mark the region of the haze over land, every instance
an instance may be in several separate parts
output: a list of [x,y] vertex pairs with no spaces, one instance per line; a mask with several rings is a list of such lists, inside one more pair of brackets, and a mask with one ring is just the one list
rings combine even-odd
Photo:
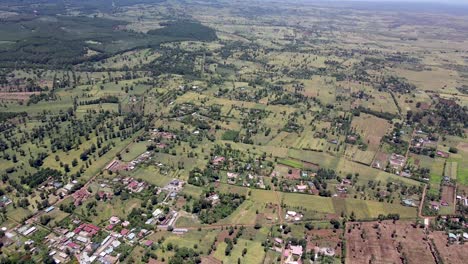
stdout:
[[468,256],[468,9],[455,4],[375,1],[324,1],[80,0],[2,0],[0,10],[0,263],[154,263],[183,264],[208,263],[286,264],[305,263],[464,263]]

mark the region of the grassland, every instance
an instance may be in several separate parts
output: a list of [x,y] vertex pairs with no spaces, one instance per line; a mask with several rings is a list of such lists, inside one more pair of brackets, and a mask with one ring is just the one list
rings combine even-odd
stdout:
[[[28,238],[21,237],[3,250],[6,262],[15,262],[15,253],[44,263],[51,250],[64,251],[42,238],[53,227],[56,236],[75,230],[79,221],[105,227],[112,215],[131,222],[126,228],[136,234],[145,229],[137,238],[119,237],[122,249],[133,253],[121,256],[121,263],[142,263],[157,258],[157,263],[197,262],[199,257],[208,263],[284,263],[278,250],[301,242],[310,252],[322,240],[337,250],[345,244],[336,223],[354,217],[359,223],[394,214],[411,221],[418,219],[417,207],[403,207],[402,200],[421,201],[424,185],[428,184],[427,201],[450,200],[450,206],[442,208],[439,214],[459,214],[450,199],[455,195],[466,196],[468,181],[468,143],[466,139],[467,71],[466,49],[468,21],[465,16],[451,14],[445,9],[431,10],[432,6],[424,5],[424,12],[403,3],[399,6],[336,3],[252,2],[245,1],[215,2],[130,0],[115,1],[110,5],[101,0],[62,4],[30,0],[21,1],[5,0],[0,5],[0,154],[1,197],[4,201],[13,200],[1,213],[2,224],[10,233],[25,222],[40,227],[33,249],[23,245]],[[395,151],[409,159],[398,166],[390,159]],[[300,222],[285,216],[289,210],[304,215]],[[191,250],[181,261],[176,259],[183,247]],[[118,224],[113,231],[103,231],[94,240],[123,228]],[[176,213],[176,222],[167,227],[163,223]],[[168,185],[174,178],[185,182],[180,187]],[[164,216],[151,217],[156,207],[162,209]],[[210,224],[204,224],[209,217],[208,211],[217,217]],[[104,169],[114,159],[120,165]],[[340,262],[339,255],[323,261]],[[236,243],[228,251],[229,238]],[[286,242],[273,244],[277,236]],[[50,205],[56,208],[50,212],[44,212]],[[154,241],[152,246],[144,245],[147,240]],[[455,187],[448,187],[448,176]],[[304,262],[315,254],[304,255]],[[386,261],[384,256],[374,262]]]
[[[225,260],[231,262],[236,262],[240,258],[242,263],[263,263],[263,259],[265,254],[262,247],[260,243],[253,241],[243,239],[239,239],[238,243],[233,249],[230,255],[226,257],[225,254],[226,243],[224,242],[219,243],[217,249],[213,255],[216,259],[221,260]],[[248,249],[246,255],[242,256],[242,252],[244,248]]]

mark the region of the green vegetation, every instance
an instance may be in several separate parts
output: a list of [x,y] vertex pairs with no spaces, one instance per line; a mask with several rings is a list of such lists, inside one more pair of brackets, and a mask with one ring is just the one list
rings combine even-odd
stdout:
[[175,40],[188,40],[209,41],[213,41],[217,39],[216,34],[214,30],[197,22],[185,21],[178,21],[161,24],[164,28],[153,30],[148,31],[149,35],[157,36],[161,38],[171,38]]
[[[0,263],[75,263],[85,250],[99,261],[130,263],[279,263],[289,261],[336,263],[354,263],[389,262],[431,262],[419,257],[429,245],[445,263],[457,262],[452,256],[465,256],[461,241],[445,236],[450,231],[460,238],[468,209],[464,204],[468,185],[467,97],[468,64],[462,44],[468,41],[468,18],[443,8],[434,10],[432,5],[419,6],[358,3],[320,3],[225,1],[93,0],[73,1],[53,0],[0,1],[0,221],[6,232],[0,232]],[[420,216],[449,216],[435,217],[427,228],[421,228]],[[385,239],[385,253],[378,245]]]
[[239,131],[227,130],[229,131],[224,132],[224,134],[222,136],[222,140],[233,141],[238,141],[239,135]]
[[237,194],[220,194],[217,199],[203,197],[199,200],[195,201],[192,207],[192,213],[198,214],[201,221],[203,223],[211,224],[230,215],[233,211],[243,203],[246,198]]

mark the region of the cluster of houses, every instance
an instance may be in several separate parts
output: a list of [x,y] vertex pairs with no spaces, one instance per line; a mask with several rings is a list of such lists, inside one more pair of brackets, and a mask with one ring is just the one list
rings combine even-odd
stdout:
[[2,208],[7,206],[12,203],[11,198],[10,200],[7,196],[3,195],[0,199],[0,207],[2,207]]
[[171,140],[169,139],[175,139],[176,137],[176,135],[170,132],[160,131],[157,129],[153,129],[153,131],[151,133],[151,137],[154,138],[159,138]]
[[415,136],[412,138],[411,142],[411,146],[414,148],[418,149],[431,148],[433,149],[437,147],[437,136],[433,135],[429,135],[421,131],[417,131]]
[[184,185],[185,185],[185,182],[181,180],[176,179],[172,179],[166,186],[165,185],[162,189],[169,192],[173,192],[177,193],[182,190]]
[[55,181],[51,178],[49,178],[43,185],[39,187],[39,190],[53,192],[57,195],[62,196],[69,194],[73,191],[74,186],[78,183],[76,180],[74,180],[65,185],[61,182],[59,181]]
[[[134,244],[140,242],[143,244],[147,244],[149,240],[142,239],[151,232],[145,229],[129,228],[130,223],[127,221],[121,221],[117,216],[112,216],[109,220],[109,225],[104,229],[92,224],[82,222],[78,219],[73,219],[72,222],[76,227],[71,231],[65,228],[57,227],[43,240],[49,249],[50,255],[56,263],[68,263],[74,256],[78,259],[80,263],[117,263],[120,255],[117,250],[123,243]],[[25,233],[33,227],[23,227],[23,229],[16,231]],[[120,226],[121,231],[115,231],[117,226]],[[98,235],[104,239],[95,239]]]
[[186,85],[181,85],[177,88],[179,88],[179,90],[184,91],[191,89],[196,91],[199,90],[200,87],[196,85],[192,85],[191,87]]
[[289,182],[283,181],[281,186],[281,190],[289,192],[309,193],[313,194],[317,194],[318,192],[313,182],[311,181],[300,181],[299,183],[295,184],[290,184]]
[[151,152],[149,151],[147,151],[141,154],[135,159],[129,162],[128,166],[128,170],[132,170],[139,164],[146,161],[151,159]]
[[285,250],[283,251],[283,255],[285,259],[285,262],[283,263],[290,264],[301,264],[302,262],[301,258],[303,253],[303,247],[300,245],[293,245],[289,244]]
[[457,202],[461,205],[467,207],[468,207],[468,196],[457,195],[456,198]]
[[241,177],[239,173],[227,172],[227,180],[228,184],[234,184],[232,185],[240,184],[245,187],[253,187],[261,189],[266,189],[266,184],[265,186],[263,176],[261,176],[249,173],[245,177]]
[[16,231],[19,234],[27,237],[31,235],[37,231],[37,227],[27,224],[18,228]]
[[83,252],[88,252],[95,251],[98,246],[97,243],[92,242],[93,237],[97,235],[101,228],[89,223],[84,223],[77,219],[73,219],[73,223],[76,227],[71,231],[65,228],[56,227],[44,240],[45,245],[49,248],[49,255],[53,258],[56,263],[68,263],[73,256],[77,256]]
[[225,162],[226,158],[222,156],[216,156],[212,159],[212,163],[214,166],[218,166],[222,165]]
[[163,202],[163,204],[165,204],[170,200],[175,200],[178,194],[183,188],[185,184],[185,182],[181,180],[176,179],[172,179],[167,185],[162,188],[162,190],[168,193]]
[[[284,243],[283,239],[277,237],[273,239],[273,247],[272,249],[279,253],[283,254],[284,262],[286,264],[299,264],[303,263],[302,257],[306,249],[304,249],[302,245],[294,245],[289,242],[283,247]],[[336,253],[334,249],[329,247],[320,247],[316,246],[312,248],[315,254],[314,259],[315,260],[319,259],[319,255],[333,257]],[[306,247],[309,248],[309,246]]]
[[283,247],[284,241],[280,238],[277,237],[273,239],[274,245],[273,249],[277,252],[282,254],[285,260],[284,263],[289,264],[298,264],[302,263],[301,258],[304,252],[302,245],[293,245],[289,243]]
[[439,201],[441,202],[435,201],[433,201],[429,202],[430,208],[434,210],[439,211],[441,207],[442,206],[446,207],[449,206],[449,203],[443,200]]
[[112,172],[125,171],[129,170],[129,164],[125,162],[118,160],[112,160],[105,168],[105,169]]
[[105,198],[109,199],[113,197],[113,192],[112,185],[117,183],[121,183],[124,187],[125,189],[129,191],[129,193],[139,193],[148,188],[149,184],[147,182],[135,179],[132,177],[116,177],[111,180],[113,181],[107,180],[100,180],[99,183],[100,189],[97,193],[100,199],[104,199]]
[[140,155],[135,159],[129,162],[120,161],[115,159],[108,164],[105,168],[107,170],[116,173],[114,172],[123,171],[130,171],[134,169],[139,164],[150,159],[151,159],[151,153],[150,151],[146,151]]
[[285,220],[289,222],[294,222],[301,221],[303,217],[303,215],[294,211],[287,211],[285,215]]
[[344,180],[343,178],[340,184],[336,186],[336,191],[337,193],[333,196],[338,196],[345,197],[348,191],[348,187],[352,185],[352,181],[348,179],[345,178]]
[[135,179],[131,177],[123,177],[125,178],[121,178],[120,180],[127,190],[128,190],[132,193],[139,193],[148,187],[148,184],[144,181],[138,181]]
[[416,202],[412,199],[408,198],[406,198],[402,200],[402,203],[404,206],[415,207],[417,206]]
[[73,193],[74,203],[75,206],[79,206],[80,205],[91,195],[84,186],[81,189]]
[[206,199],[211,202],[211,203],[214,207],[216,205],[220,202],[220,198],[218,194],[217,193],[213,193],[209,195]]
[[[101,227],[88,223],[83,222],[77,218],[72,219],[73,229],[69,230],[65,228],[56,227],[53,232],[46,237],[45,242],[49,249],[50,255],[56,263],[67,263],[73,258],[78,259],[80,263],[118,263],[120,254],[119,248],[124,243],[130,245],[140,244],[144,246],[151,246],[154,242],[144,238],[152,233],[152,228],[146,227],[151,225],[163,229],[174,226],[178,216],[178,212],[171,210],[168,212],[157,207],[152,214],[143,227],[132,227],[130,222],[115,216],[109,217],[107,226]],[[116,183],[121,183],[128,190],[132,193],[137,193],[147,189],[149,185],[144,181],[140,181],[130,177],[116,177],[111,180],[100,180],[98,183],[101,188],[96,194],[103,198],[111,198],[113,194],[112,189],[112,185]],[[159,194],[163,189],[169,193],[167,197],[170,198],[172,193],[177,194],[183,187],[185,182],[174,179],[163,188],[157,190]],[[37,231],[37,227],[30,224],[19,228],[16,232],[22,236],[30,236]],[[91,195],[85,186],[73,194],[75,198],[81,201]],[[175,228],[171,231],[177,234],[183,234],[189,230]],[[47,213],[55,209],[53,206],[43,210]],[[146,219],[147,215],[141,215]]]
[[457,243],[461,243],[468,242],[468,233],[466,232],[461,233],[457,233],[449,232],[448,235],[448,242],[452,244]]
[[[165,215],[162,216],[164,217],[159,222],[158,228],[167,230],[169,227],[173,227],[178,217],[178,212],[171,210]],[[156,219],[158,218],[156,217],[155,217]],[[153,214],[154,216],[154,211]],[[161,219],[161,215],[160,218]]]
[[335,256],[336,253],[334,249],[329,247],[319,247],[315,246],[314,249],[315,254],[314,259],[318,259],[318,255],[328,256],[331,257]]
[[389,158],[389,164],[391,168],[396,170],[399,171],[405,166],[406,162],[406,158],[405,156],[394,153],[392,153]]

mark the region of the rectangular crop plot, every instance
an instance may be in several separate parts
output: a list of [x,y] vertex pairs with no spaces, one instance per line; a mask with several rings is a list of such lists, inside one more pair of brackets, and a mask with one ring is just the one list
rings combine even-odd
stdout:
[[447,162],[445,166],[444,172],[444,176],[450,177],[452,179],[456,179],[457,177],[458,162]]

